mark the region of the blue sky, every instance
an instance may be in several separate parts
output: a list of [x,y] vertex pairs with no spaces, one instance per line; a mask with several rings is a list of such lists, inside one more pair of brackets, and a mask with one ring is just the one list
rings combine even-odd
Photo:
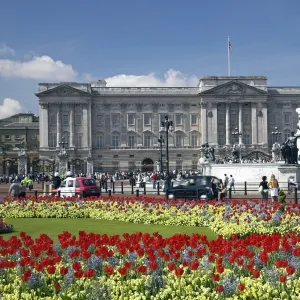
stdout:
[[233,48],[231,54],[231,75],[267,75],[269,85],[300,85],[300,0],[283,1],[279,0],[265,1],[259,0],[245,1],[237,0],[193,1],[161,0],[143,1],[139,0],[81,1],[77,0],[27,1],[10,0],[1,2],[0,15],[0,118],[21,111],[38,113],[37,97],[33,96],[39,82],[72,81],[88,81],[96,79],[107,79],[110,86],[183,86],[196,85],[199,77],[207,75],[227,75],[227,36],[230,35]]

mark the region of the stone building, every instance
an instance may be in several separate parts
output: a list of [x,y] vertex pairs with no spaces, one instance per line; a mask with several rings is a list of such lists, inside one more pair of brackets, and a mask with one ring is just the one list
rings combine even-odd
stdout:
[[[40,156],[55,161],[64,140],[68,156],[69,168],[77,172],[86,172],[89,165],[89,173],[92,167],[94,172],[102,171],[140,169],[145,170],[156,170],[159,159],[159,142],[161,122],[167,114],[173,122],[173,132],[169,134],[169,161],[171,170],[196,169],[199,156],[199,147],[206,142],[213,146],[218,157],[227,156],[236,142],[240,145],[243,157],[258,156],[269,157],[271,146],[275,138],[272,132],[275,126],[283,133],[278,138],[279,143],[284,141],[296,127],[298,115],[295,110],[300,104],[300,87],[267,87],[267,77],[260,76],[244,77],[246,76],[230,77],[225,76],[219,77],[210,76],[200,78],[198,87],[107,87],[103,80],[91,83],[41,83],[38,90],[40,125]],[[236,138],[231,132],[236,128],[243,134]]]
[[31,113],[21,113],[0,120],[0,174],[9,174],[18,173],[18,155],[21,148],[25,148],[28,156],[27,163],[27,171],[37,171],[39,160],[39,124],[38,117]]

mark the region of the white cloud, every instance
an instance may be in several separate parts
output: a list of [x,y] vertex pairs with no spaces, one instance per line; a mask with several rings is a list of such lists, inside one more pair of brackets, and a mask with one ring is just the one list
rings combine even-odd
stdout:
[[[163,79],[159,78],[155,73],[150,73],[146,75],[125,75],[125,74],[113,76],[105,79],[107,83],[107,86],[116,87],[174,87],[197,86],[198,80],[197,76],[186,76],[181,72],[177,70],[169,69],[164,75]],[[93,77],[89,74],[89,79]]]
[[10,116],[21,112],[22,111],[22,107],[19,101],[16,100],[11,98],[4,98],[2,105],[0,102],[0,119],[5,118]]
[[66,64],[59,60],[55,61],[51,57],[47,56],[34,56],[31,60],[22,62],[23,61],[15,61],[7,59],[0,59],[0,76],[5,77],[15,77],[32,79],[39,80],[69,81],[74,80],[77,76],[77,72],[73,69],[72,65]]
[[14,56],[15,54],[15,50],[11,48],[7,45],[5,43],[1,43],[0,46],[0,56]]

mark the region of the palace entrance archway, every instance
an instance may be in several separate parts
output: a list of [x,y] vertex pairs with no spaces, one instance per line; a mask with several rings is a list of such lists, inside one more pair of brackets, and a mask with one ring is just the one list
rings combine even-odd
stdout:
[[148,158],[147,158],[143,160],[142,163],[142,172],[153,172],[154,168],[154,163],[152,159]]

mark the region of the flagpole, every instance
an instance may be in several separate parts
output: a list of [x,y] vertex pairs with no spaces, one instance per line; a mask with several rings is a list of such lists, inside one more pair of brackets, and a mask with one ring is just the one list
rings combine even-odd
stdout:
[[230,36],[228,36],[228,41],[227,45],[228,51],[228,76],[230,76]]

